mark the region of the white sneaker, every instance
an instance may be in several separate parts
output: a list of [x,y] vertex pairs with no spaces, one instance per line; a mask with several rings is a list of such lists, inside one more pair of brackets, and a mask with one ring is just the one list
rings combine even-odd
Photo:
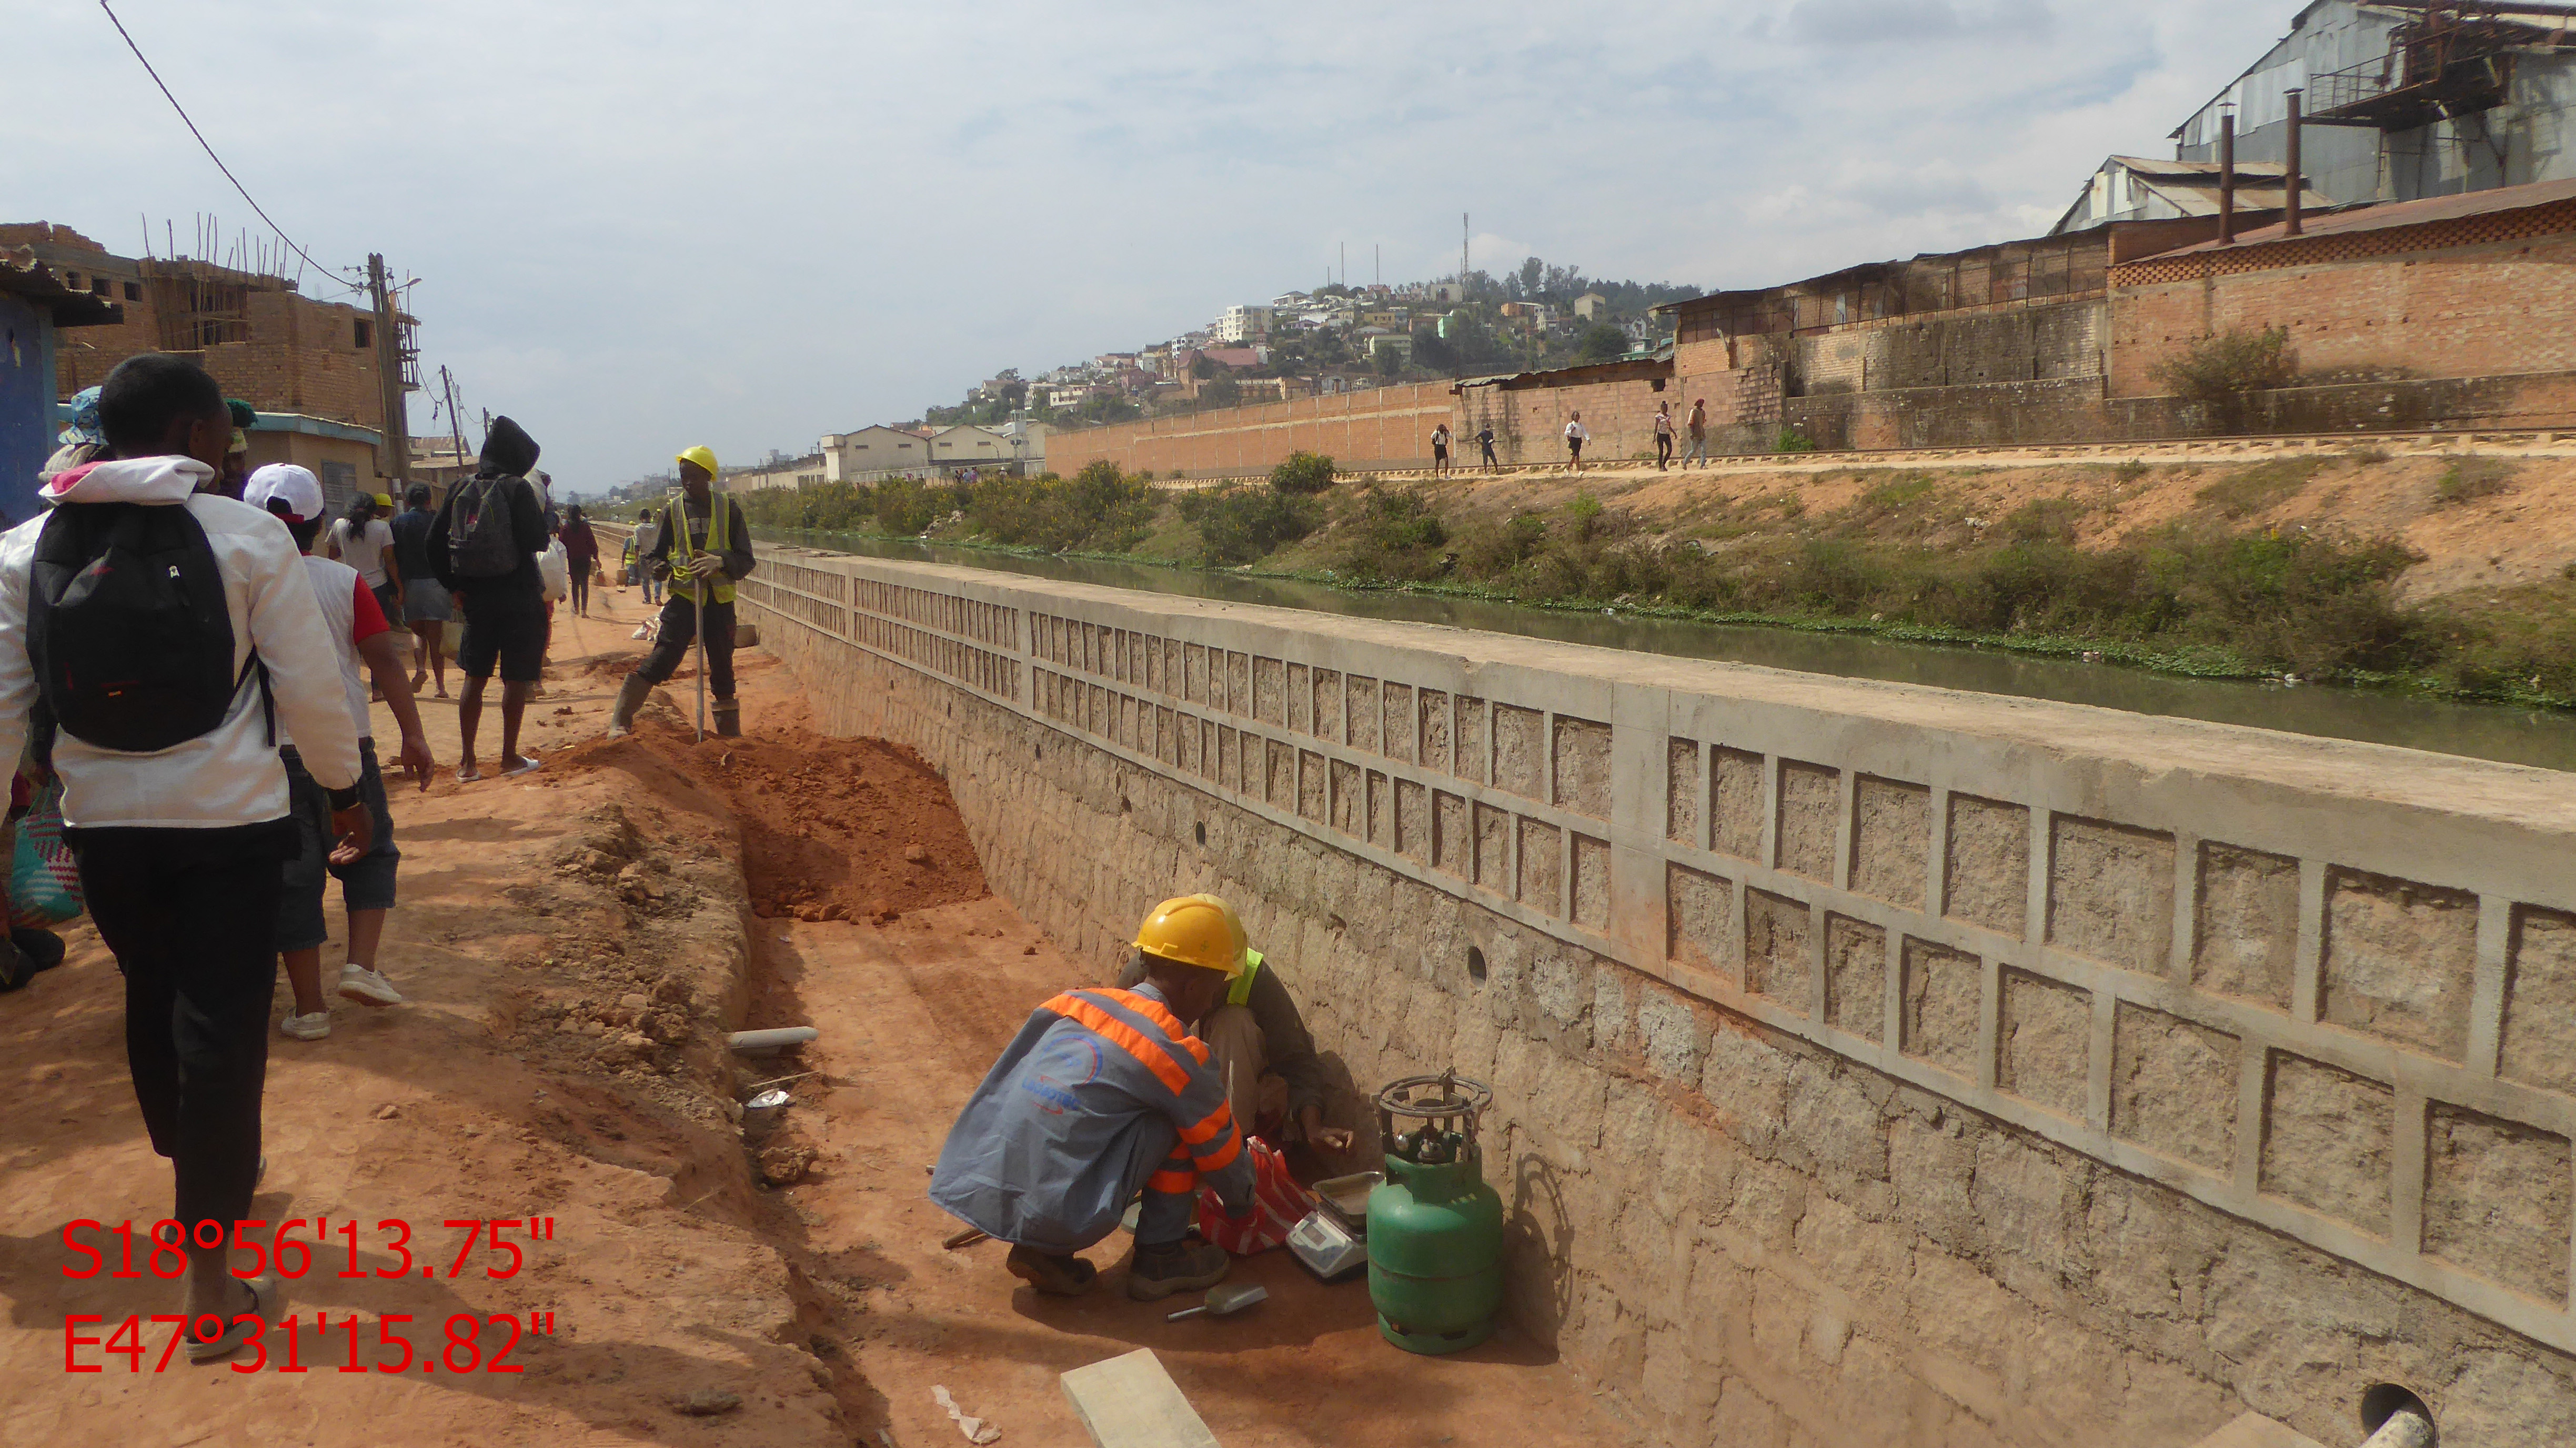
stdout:
[[374,970],[349,963],[344,965],[338,988],[340,996],[372,1006],[386,1007],[403,1004],[404,998],[385,976]]
[[326,1007],[313,1013],[299,1015],[291,1012],[282,1019],[280,1028],[283,1034],[294,1039],[310,1041],[326,1038],[330,1030],[330,1015]]

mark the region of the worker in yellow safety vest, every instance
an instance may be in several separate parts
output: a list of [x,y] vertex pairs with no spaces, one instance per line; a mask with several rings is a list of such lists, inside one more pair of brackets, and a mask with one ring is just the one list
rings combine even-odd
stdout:
[[[1221,1000],[1194,1023],[1194,1034],[1210,1048],[1221,1077],[1225,1080],[1234,1117],[1246,1132],[1282,1147],[1292,1134],[1319,1148],[1342,1154],[1352,1148],[1353,1132],[1326,1124],[1323,1115],[1328,1083],[1311,1035],[1275,967],[1248,946],[1248,936],[1234,907],[1220,897],[1202,893],[1188,898],[1207,902],[1221,911],[1243,964]],[[1145,977],[1151,944],[1142,938],[1120,981],[1129,989]]]
[[717,734],[730,736],[741,733],[733,672],[735,583],[754,569],[751,535],[736,501],[715,495],[712,486],[719,468],[713,452],[703,445],[676,454],[683,496],[662,508],[643,562],[651,577],[669,581],[654,650],[625,681],[612,711],[608,732],[613,736],[630,732],[633,716],[651,690],[676,673],[694,640],[702,617],[706,626],[704,657]]

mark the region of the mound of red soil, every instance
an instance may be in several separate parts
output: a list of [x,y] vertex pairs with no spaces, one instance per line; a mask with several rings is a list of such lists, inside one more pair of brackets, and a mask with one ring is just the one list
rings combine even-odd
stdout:
[[649,790],[697,788],[726,799],[740,823],[751,906],[758,916],[889,921],[905,913],[984,897],[990,892],[945,782],[910,750],[880,741],[830,738],[813,732],[795,717],[759,721],[744,737],[705,739],[646,714],[628,739],[595,742],[567,752],[564,763],[577,767],[625,769]]

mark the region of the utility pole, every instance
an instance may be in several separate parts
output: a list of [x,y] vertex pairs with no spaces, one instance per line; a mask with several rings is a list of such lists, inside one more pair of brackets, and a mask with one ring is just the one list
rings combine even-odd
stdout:
[[461,433],[461,422],[450,372],[443,363],[440,368],[440,375],[456,456],[461,467],[467,455]]
[[380,472],[396,480],[407,480],[409,470],[408,427],[397,316],[388,288],[383,255],[371,253],[368,258],[369,287],[374,309],[374,346],[380,377],[382,420],[382,443],[379,454]]
[[1470,234],[1468,213],[1462,213],[1462,238],[1461,269],[1459,275],[1459,300],[1463,304],[1465,300],[1465,288],[1469,265]]
[[2286,146],[2284,235],[2293,237],[2303,235],[2303,90],[2291,87],[2286,93],[2287,129]]

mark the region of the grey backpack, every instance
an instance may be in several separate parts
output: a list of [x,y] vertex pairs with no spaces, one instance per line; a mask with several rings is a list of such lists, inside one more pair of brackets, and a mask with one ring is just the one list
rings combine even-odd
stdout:
[[515,575],[530,550],[515,539],[509,483],[527,484],[515,478],[477,478],[459,484],[452,499],[448,540],[451,571],[459,579],[496,578]]

